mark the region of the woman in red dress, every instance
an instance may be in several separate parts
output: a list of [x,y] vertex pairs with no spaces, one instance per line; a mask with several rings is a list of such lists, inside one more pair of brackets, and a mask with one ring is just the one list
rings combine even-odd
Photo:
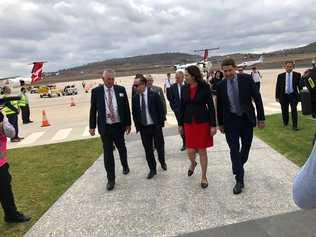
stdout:
[[200,157],[201,168],[202,172],[201,187],[206,188],[208,187],[207,172],[208,157],[207,156],[207,148],[213,146],[213,137],[216,133],[216,122],[214,105],[209,85],[204,81],[200,69],[196,66],[190,66],[186,68],[185,77],[187,84],[184,88],[181,95],[182,100],[179,123],[179,132],[184,133],[186,140],[186,146],[189,159],[191,163],[190,167],[188,171],[188,176],[192,176],[197,164],[195,160],[196,158],[196,153],[198,153]]

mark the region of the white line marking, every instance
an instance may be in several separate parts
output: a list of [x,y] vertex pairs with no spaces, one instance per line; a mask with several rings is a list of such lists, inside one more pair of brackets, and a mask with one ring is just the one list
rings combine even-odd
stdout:
[[33,133],[24,139],[21,143],[21,145],[24,145],[31,144],[37,141],[45,132],[35,132],[37,133]]
[[67,128],[69,129],[62,129],[57,132],[51,140],[53,141],[66,139],[72,130],[72,128]]

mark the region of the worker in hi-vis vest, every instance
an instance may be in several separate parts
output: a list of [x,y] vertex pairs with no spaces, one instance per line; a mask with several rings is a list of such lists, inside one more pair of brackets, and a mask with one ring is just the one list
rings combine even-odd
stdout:
[[[16,130],[16,134],[14,138],[11,138],[11,142],[19,142],[24,138],[20,138],[18,135],[19,130],[18,129],[18,116],[20,108],[19,107],[19,102],[16,100],[12,101],[9,101],[4,103],[2,110],[2,111],[6,116],[8,119],[9,123],[11,123],[15,129]],[[6,86],[3,89],[4,96],[3,97],[5,98],[10,96],[11,92],[11,91],[10,87]]]
[[30,120],[30,112],[29,99],[27,93],[27,91],[25,87],[22,87],[21,90],[21,95],[20,93],[21,99],[19,101],[19,106],[21,110],[23,124],[33,123],[34,122]]

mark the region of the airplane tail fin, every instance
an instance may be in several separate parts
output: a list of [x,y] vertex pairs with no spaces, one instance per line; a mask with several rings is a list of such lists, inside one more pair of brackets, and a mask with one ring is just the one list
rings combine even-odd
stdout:
[[204,62],[207,62],[208,60],[208,52],[207,48],[204,52]]
[[32,79],[32,83],[34,83],[43,79],[42,70],[44,63],[45,62],[33,62],[33,67],[31,73],[32,73],[31,77]]

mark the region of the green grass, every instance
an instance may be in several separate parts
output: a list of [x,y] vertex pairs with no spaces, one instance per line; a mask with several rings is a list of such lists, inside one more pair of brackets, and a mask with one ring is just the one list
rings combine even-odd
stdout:
[[99,156],[102,152],[102,147],[98,138],[78,141],[26,148],[13,149],[8,151],[8,156],[10,167],[10,171],[13,178],[12,182],[17,208],[26,214],[32,216],[32,221],[25,224],[6,224],[3,220],[3,210],[0,211],[0,236],[22,236],[48,209],[86,170]]
[[298,120],[299,128],[300,130],[295,132],[291,128],[291,124],[286,128],[283,127],[282,118],[281,114],[271,115],[266,117],[266,128],[262,130],[255,129],[255,135],[260,138],[280,153],[299,166],[303,165],[308,157],[312,149],[312,140],[316,131],[316,121],[311,119],[311,116],[303,116],[300,112]]

